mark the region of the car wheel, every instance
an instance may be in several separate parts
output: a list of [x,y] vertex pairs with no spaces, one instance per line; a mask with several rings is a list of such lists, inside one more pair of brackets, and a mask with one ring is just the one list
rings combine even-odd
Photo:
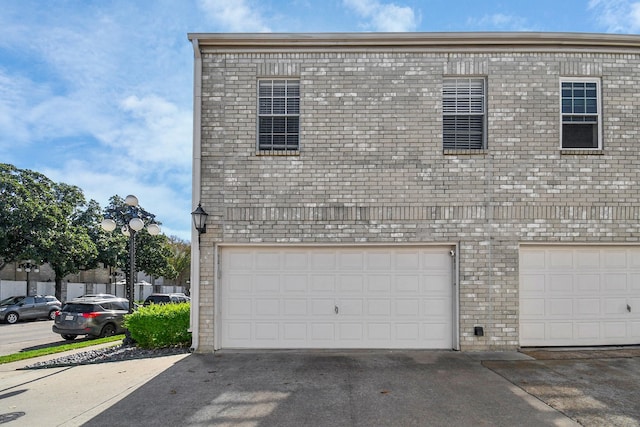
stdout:
[[109,323],[104,326],[101,331],[100,337],[105,338],[103,337],[111,336],[115,335],[116,330],[114,325]]
[[56,314],[56,310],[52,310],[50,311],[48,316],[49,320],[55,320]]
[[10,324],[14,324],[19,320],[19,316],[17,313],[11,312],[12,313],[8,313],[5,317],[6,322]]
[[74,340],[77,336],[78,335],[68,334],[61,334],[62,338],[66,340]]

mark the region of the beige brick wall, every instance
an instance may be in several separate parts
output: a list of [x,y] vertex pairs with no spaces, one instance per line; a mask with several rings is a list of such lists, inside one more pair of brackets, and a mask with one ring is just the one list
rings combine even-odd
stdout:
[[[521,242],[638,243],[640,213],[638,139],[640,56],[634,54],[550,52],[459,53],[410,51],[362,51],[356,52],[204,53],[202,89],[202,204],[210,214],[210,225],[202,240],[200,307],[200,340],[202,350],[213,349],[214,285],[214,244],[222,243],[347,243],[352,244],[460,242],[460,344],[462,350],[511,349],[518,347],[518,247]],[[485,76],[488,90],[488,149],[474,152],[442,152],[441,86],[443,77],[456,75]],[[301,85],[301,132],[299,156],[260,156],[256,150],[257,79],[264,77],[299,77]],[[603,106],[603,150],[580,153],[560,151],[559,78],[569,76],[600,77]],[[485,326],[485,337],[473,336],[474,325]]]

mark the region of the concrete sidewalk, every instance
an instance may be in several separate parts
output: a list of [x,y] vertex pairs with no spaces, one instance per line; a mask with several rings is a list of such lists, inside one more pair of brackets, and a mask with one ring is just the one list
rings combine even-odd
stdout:
[[248,352],[220,352],[215,355],[183,355],[65,368],[16,371],[17,366],[0,365],[0,422],[13,426],[57,425],[62,426],[88,425],[95,426],[131,425],[240,426],[445,426],[510,426],[526,424],[533,426],[576,426],[573,421],[482,365],[483,360],[530,359],[518,353],[466,353],[439,351],[270,351]]

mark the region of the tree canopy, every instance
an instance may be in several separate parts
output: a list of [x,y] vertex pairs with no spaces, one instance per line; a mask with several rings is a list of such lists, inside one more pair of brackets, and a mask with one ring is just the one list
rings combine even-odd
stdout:
[[[55,274],[55,294],[61,299],[62,279],[67,275],[94,268],[100,264],[118,268],[129,274],[128,239],[119,228],[109,233],[99,226],[104,215],[126,215],[129,209],[122,198],[116,195],[111,198],[108,206],[103,210],[95,200],[86,200],[82,190],[76,186],[54,182],[42,174],[31,170],[19,169],[12,165],[0,163],[0,271],[9,263],[27,260],[40,264],[48,263]],[[151,236],[145,228],[135,233],[136,247],[136,271],[142,271],[154,277],[176,278],[179,266],[172,260],[175,255],[169,239],[164,235]],[[150,219],[155,216],[141,209]],[[123,224],[124,217],[115,219]]]
[[80,188],[62,183],[55,183],[42,174],[29,170],[22,170],[7,164],[0,164],[0,268],[4,267],[7,263],[31,258],[37,263],[48,263],[55,274],[55,294],[60,299],[63,276],[96,266],[98,251],[92,236],[96,236],[97,218],[100,214],[99,205],[94,201],[87,202]]

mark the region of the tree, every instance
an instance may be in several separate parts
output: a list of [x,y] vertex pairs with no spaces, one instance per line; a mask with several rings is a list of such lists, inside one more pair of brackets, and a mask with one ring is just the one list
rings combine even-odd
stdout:
[[98,252],[94,240],[100,209],[95,200],[87,203],[80,188],[62,183],[55,183],[42,174],[29,170],[21,170],[9,164],[0,164],[0,193],[2,202],[0,204],[0,266],[4,267],[6,263],[24,259],[31,259],[38,263],[49,263],[55,274],[55,296],[61,298],[62,280],[65,276],[96,265]]
[[52,190],[54,183],[42,174],[28,170],[21,170],[12,165],[6,164],[0,164],[0,270],[8,263],[25,259],[33,259],[37,264],[43,261],[37,250],[48,237],[50,229],[56,224],[56,209]]
[[175,271],[174,276],[163,276],[178,285],[185,286],[189,278],[190,271],[191,249],[190,243],[175,236],[171,236],[168,240],[168,244],[172,253],[169,258],[169,262]]
[[97,265],[98,251],[94,240],[98,234],[100,211],[99,205],[93,200],[87,203],[80,188],[65,184],[55,184],[53,189],[58,210],[57,215],[58,220],[51,230],[51,236],[40,249],[44,260],[48,262],[55,274],[55,291],[57,299],[61,298],[62,279],[69,274],[76,273],[81,270],[93,268]]

